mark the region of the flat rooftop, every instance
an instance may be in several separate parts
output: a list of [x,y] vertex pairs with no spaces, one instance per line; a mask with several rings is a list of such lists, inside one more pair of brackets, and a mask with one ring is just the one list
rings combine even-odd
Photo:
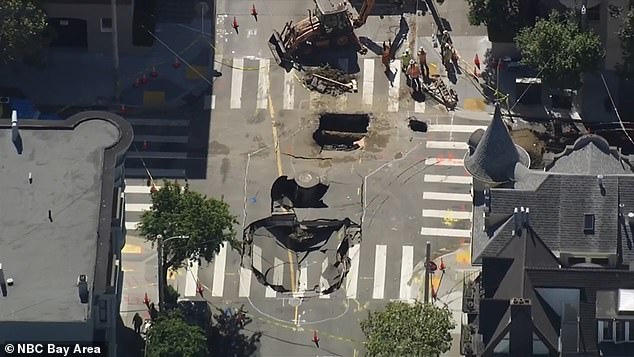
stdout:
[[[7,287],[8,295],[4,298],[0,293],[0,321],[84,321],[89,317],[93,288],[100,290],[105,286],[110,239],[113,193],[113,170],[116,156],[126,152],[132,137],[131,127],[115,115],[101,112],[83,112],[63,121],[19,120],[20,139],[12,140],[11,120],[0,120],[0,180],[2,187],[0,194],[0,259],[6,279],[12,278],[15,285]],[[89,304],[80,303],[77,281],[80,274],[86,275],[90,294]],[[28,181],[32,173],[32,184]]]

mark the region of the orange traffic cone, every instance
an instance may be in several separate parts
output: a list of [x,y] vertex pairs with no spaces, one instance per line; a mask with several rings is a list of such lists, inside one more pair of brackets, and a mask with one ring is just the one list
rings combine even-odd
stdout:
[[149,146],[148,142],[146,141],[148,140],[144,140],[143,142],[142,149],[144,150],[148,150]]
[[444,271],[446,267],[445,266],[443,259],[442,257],[441,259],[440,266],[440,270],[443,271]]
[[252,7],[251,14],[254,18],[257,23],[258,19],[258,17],[257,19],[258,13],[256,9],[255,4],[253,4]]
[[319,339],[318,334],[316,330],[314,330],[312,341],[314,344],[315,342],[316,347],[319,348]]
[[120,113],[122,116],[126,114],[126,107],[123,103],[120,107]]
[[474,62],[475,66],[480,70],[481,67],[479,66],[481,65],[480,62],[477,52],[475,55]]
[[234,15],[232,27],[233,27],[238,35],[239,31],[239,29],[238,31],[239,26],[236,18]]

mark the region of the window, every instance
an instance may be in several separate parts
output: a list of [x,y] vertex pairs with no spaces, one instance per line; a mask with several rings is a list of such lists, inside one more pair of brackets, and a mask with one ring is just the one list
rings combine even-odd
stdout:
[[602,333],[603,331],[602,340],[606,341],[610,341],[614,340],[613,329],[613,321],[611,320],[603,320],[605,321],[601,321],[603,326]]
[[625,321],[616,320],[615,325],[615,341],[618,342],[624,342],[625,340]]
[[572,266],[578,264],[586,263],[586,259],[582,257],[570,257],[568,260],[569,265]]
[[609,265],[609,259],[607,258],[592,258],[591,261],[594,264],[602,265],[606,266]]
[[112,32],[112,19],[110,18],[101,18],[101,32]]
[[629,321],[631,322],[628,322],[629,327],[628,329],[629,337],[629,341],[634,341],[634,321]]
[[585,214],[584,217],[584,233],[587,234],[594,234],[595,225],[595,219],[594,214]]

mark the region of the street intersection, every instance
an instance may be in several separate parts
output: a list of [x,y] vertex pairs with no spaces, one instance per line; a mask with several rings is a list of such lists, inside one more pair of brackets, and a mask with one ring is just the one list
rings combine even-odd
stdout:
[[[386,77],[379,56],[371,52],[352,63],[340,62],[343,67],[358,67],[359,92],[336,97],[311,92],[304,88],[296,71],[288,73],[276,65],[266,44],[272,28],[281,29],[286,21],[301,19],[313,5],[311,1],[268,1],[266,7],[257,3],[259,14],[257,23],[249,14],[252,1],[219,1],[217,5],[215,63],[222,76],[215,80],[209,102],[211,122],[206,179],[189,181],[193,189],[228,202],[241,223],[238,232],[254,221],[271,216],[271,184],[281,174],[296,177],[305,173],[327,178],[332,187],[323,199],[328,207],[309,218],[347,218],[362,225],[362,241],[349,252],[351,268],[340,289],[331,294],[307,297],[300,276],[323,272],[320,262],[307,262],[291,274],[272,272],[282,279],[293,279],[294,292],[289,294],[276,293],[262,284],[241,263],[241,254],[225,246],[213,261],[181,276],[195,276],[205,289],[205,298],[216,307],[245,305],[254,322],[246,328],[263,333],[259,356],[302,356],[325,355],[355,356],[363,353],[363,336],[358,325],[370,309],[382,308],[388,301],[421,299],[425,242],[432,242],[432,257],[438,257],[461,248],[463,264],[471,228],[471,180],[461,164],[472,131],[485,128],[490,118],[489,109],[464,73],[455,86],[460,98],[459,111],[448,112],[431,98],[421,101],[413,100],[397,59],[391,66],[396,75],[391,84]],[[311,137],[319,123],[319,115],[325,112],[370,113],[371,119],[364,149],[345,152],[321,151]],[[446,76],[438,54],[433,54],[431,16],[406,16],[411,29],[406,43],[413,51],[422,46],[427,49],[431,73]],[[398,16],[381,19],[372,16],[358,34],[379,43],[393,37],[400,21]],[[470,34],[470,28],[456,24],[460,36],[456,41],[465,45],[464,59],[483,50],[482,33]],[[451,298],[450,308],[460,308],[455,301],[460,278],[456,272],[450,288],[440,287],[439,300]],[[265,246],[255,245],[254,263],[278,265]],[[428,132],[414,132],[407,124],[411,116],[428,123]],[[310,341],[317,330],[321,340],[319,349]],[[234,15],[241,27],[238,34],[230,27]],[[141,211],[142,206],[130,202],[130,210]],[[138,212],[130,215],[130,222],[138,219]],[[189,285],[178,278],[174,284]],[[455,347],[448,355],[458,355]]]

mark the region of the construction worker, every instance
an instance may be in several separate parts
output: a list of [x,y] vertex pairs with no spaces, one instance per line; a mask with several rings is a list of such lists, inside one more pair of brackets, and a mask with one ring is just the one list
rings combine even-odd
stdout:
[[382,62],[387,72],[388,71],[390,70],[390,66],[389,66],[391,58],[390,59],[391,55],[390,53],[391,51],[390,46],[384,42],[383,43],[383,49],[382,58]]
[[406,48],[404,52],[401,56],[402,69],[404,73],[405,72],[406,72],[412,57],[410,53],[409,48]]
[[411,81],[412,87],[415,92],[420,92],[422,88],[421,85],[420,78],[421,72],[420,74],[420,69],[414,60],[410,60],[408,68],[406,72]]
[[426,57],[426,53],[423,47],[420,47],[418,55],[419,55],[419,61],[420,67],[422,71],[423,79],[426,80],[429,78],[429,68],[427,64]]

